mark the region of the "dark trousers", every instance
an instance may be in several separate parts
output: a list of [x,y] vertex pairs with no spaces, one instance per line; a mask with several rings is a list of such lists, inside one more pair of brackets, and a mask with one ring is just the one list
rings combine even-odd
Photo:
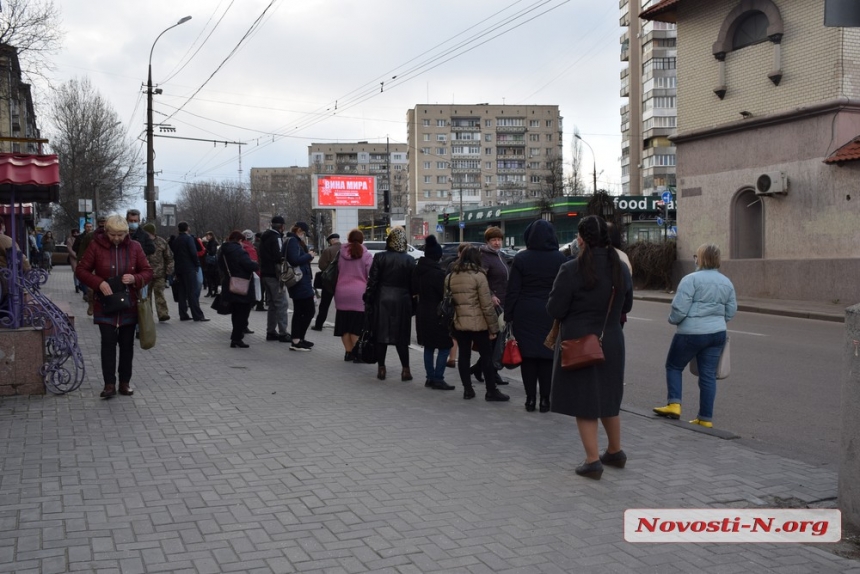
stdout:
[[471,348],[474,341],[480,355],[479,363],[484,374],[486,390],[488,394],[497,388],[496,381],[497,374],[492,365],[492,350],[493,346],[490,340],[488,331],[454,331],[454,336],[458,343],[458,356],[457,367],[464,388],[471,388],[471,382],[470,364]]
[[244,336],[244,331],[248,328],[250,311],[251,313],[252,303],[243,303],[231,302],[231,318],[232,324],[231,341],[242,341]]
[[291,334],[293,339],[305,340],[305,336],[310,325],[313,319],[315,308],[313,297],[301,299],[293,299],[293,314],[291,326]]
[[527,397],[535,397],[538,383],[540,386],[540,397],[544,400],[549,400],[550,395],[553,365],[553,359],[525,358],[524,356],[521,366],[521,373]]
[[333,299],[334,294],[324,289],[321,289],[321,300],[317,312],[315,323],[315,328],[321,329],[325,321],[326,321],[328,312]]
[[[409,368],[409,355],[408,348],[409,342],[405,341],[403,342],[399,342],[394,345],[396,349],[402,368]],[[377,357],[377,362],[379,366],[385,366],[385,362],[387,351],[389,345],[384,343],[376,343]]]
[[180,318],[188,317],[188,311],[191,310],[191,318],[198,320],[205,318],[199,304],[199,292],[197,282],[197,270],[188,272],[176,273],[176,278],[179,282],[179,303],[178,301]]
[[119,346],[119,364],[118,371],[119,381],[127,383],[131,380],[136,324],[127,325],[117,328],[111,325],[98,324],[101,336],[101,363],[105,385],[117,385],[117,346]]

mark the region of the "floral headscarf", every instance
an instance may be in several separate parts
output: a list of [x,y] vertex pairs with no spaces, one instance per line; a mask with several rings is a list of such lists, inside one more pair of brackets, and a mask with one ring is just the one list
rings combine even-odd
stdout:
[[393,251],[403,253],[407,251],[407,240],[405,230],[401,227],[394,227],[388,235],[386,243],[386,248]]

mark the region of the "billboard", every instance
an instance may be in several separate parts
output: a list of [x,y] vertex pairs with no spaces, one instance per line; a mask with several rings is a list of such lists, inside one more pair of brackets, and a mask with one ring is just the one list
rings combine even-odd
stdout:
[[313,178],[313,209],[355,208],[366,209],[377,209],[377,182],[375,176],[342,175],[323,175],[315,174]]

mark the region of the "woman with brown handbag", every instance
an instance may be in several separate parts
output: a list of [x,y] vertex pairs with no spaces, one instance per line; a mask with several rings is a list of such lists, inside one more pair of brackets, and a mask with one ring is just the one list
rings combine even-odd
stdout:
[[230,348],[246,348],[250,346],[242,340],[248,329],[248,322],[250,311],[256,300],[256,293],[251,280],[253,273],[259,269],[258,263],[253,261],[242,244],[245,234],[235,229],[221,246],[220,254],[217,260],[217,265],[221,275],[221,293],[217,295],[226,303],[230,305],[232,327]]
[[[599,216],[586,216],[578,225],[578,258],[562,265],[553,285],[546,308],[549,315],[561,322],[560,340],[555,356],[551,397],[551,411],[575,417],[586,456],[585,462],[576,468],[577,475],[595,479],[601,478],[604,464],[623,468],[627,457],[621,449],[620,408],[623,392],[625,349],[620,317],[632,309],[632,282],[629,272],[610,245],[607,223]],[[562,370],[562,341],[580,339],[587,335],[601,335],[604,362],[574,370]],[[606,431],[609,441],[607,450],[601,455],[598,448],[598,418]]]

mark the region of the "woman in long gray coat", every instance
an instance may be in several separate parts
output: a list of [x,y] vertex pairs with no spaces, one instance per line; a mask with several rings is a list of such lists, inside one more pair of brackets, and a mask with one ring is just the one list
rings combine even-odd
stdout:
[[[599,479],[603,471],[603,464],[621,467],[626,463],[626,456],[622,449],[619,414],[623,391],[625,353],[624,338],[620,322],[621,314],[629,312],[632,307],[632,282],[629,272],[610,245],[606,221],[596,216],[589,216],[579,221],[577,241],[580,249],[578,258],[562,265],[549,297],[546,309],[550,316],[561,321],[560,341],[580,338],[588,334],[603,335],[604,363],[575,370],[563,370],[560,365],[560,352],[556,352],[552,382],[551,411],[576,417],[577,425],[586,454],[586,461],[575,469],[578,475]],[[609,442],[607,450],[600,456],[598,446],[598,418],[604,426]]]

